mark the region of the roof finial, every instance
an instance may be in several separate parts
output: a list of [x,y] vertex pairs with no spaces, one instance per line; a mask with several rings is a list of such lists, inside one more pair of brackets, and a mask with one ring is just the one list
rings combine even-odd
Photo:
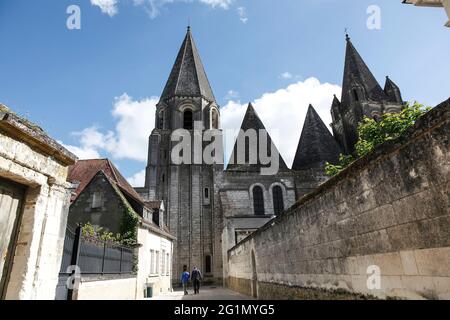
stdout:
[[349,41],[350,39],[348,32],[348,28],[345,28],[345,31],[346,41]]
[[190,18],[188,18],[188,22],[187,31],[190,32],[191,30]]

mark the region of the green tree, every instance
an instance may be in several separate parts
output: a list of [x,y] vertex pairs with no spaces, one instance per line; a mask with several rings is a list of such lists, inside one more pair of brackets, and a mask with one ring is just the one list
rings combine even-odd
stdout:
[[336,175],[357,159],[366,155],[379,145],[389,140],[397,138],[416,122],[418,118],[431,109],[431,107],[426,107],[416,102],[413,105],[407,104],[403,110],[399,113],[387,113],[383,115],[379,121],[366,117],[362,120],[364,121],[358,125],[358,143],[355,145],[356,155],[340,155],[339,163],[335,165],[326,162],[325,170],[327,175],[332,176]]

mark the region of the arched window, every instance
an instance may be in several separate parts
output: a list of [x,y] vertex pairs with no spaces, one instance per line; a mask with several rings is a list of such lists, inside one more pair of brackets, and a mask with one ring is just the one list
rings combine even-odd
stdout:
[[279,186],[274,186],[272,190],[273,202],[273,206],[275,215],[280,215],[284,210],[284,205],[282,188]]
[[159,127],[160,129],[164,129],[164,112],[160,112],[159,115]]
[[358,90],[357,89],[353,89],[352,92],[353,93],[353,97],[354,101],[358,102],[359,100]]
[[192,130],[193,128],[193,112],[190,110],[185,110],[183,114],[183,128],[187,130]]
[[254,214],[257,215],[263,215],[265,214],[264,203],[263,189],[259,186],[255,186],[253,189],[253,194]]
[[211,125],[212,129],[218,129],[219,127],[219,118],[218,113],[216,109],[212,109],[211,114]]

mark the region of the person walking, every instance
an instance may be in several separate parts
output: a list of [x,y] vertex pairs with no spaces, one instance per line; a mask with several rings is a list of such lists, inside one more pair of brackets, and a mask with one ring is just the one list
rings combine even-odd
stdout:
[[192,279],[194,288],[194,294],[199,294],[200,284],[201,279],[202,281],[202,275],[200,271],[197,267],[194,267],[194,268],[191,274],[192,275]]
[[189,272],[187,270],[187,266],[184,266],[183,268],[183,272],[181,278],[181,280],[184,292],[184,295],[188,295],[187,286],[188,288],[188,283],[190,276]]

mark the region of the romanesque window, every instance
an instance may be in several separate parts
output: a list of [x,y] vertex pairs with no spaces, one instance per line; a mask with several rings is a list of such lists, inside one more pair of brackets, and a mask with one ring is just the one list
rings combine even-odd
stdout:
[[280,215],[284,210],[283,192],[281,187],[279,186],[274,186],[272,190],[273,202],[273,206],[275,215]]
[[263,215],[265,214],[264,203],[263,189],[259,186],[255,186],[253,189],[253,197],[254,211],[255,215]]
[[354,89],[352,90],[354,102],[355,100],[356,102],[359,101],[359,97],[357,89]]
[[219,117],[218,113],[216,109],[212,109],[211,114],[211,125],[212,129],[218,129],[219,127]]
[[159,127],[160,129],[164,129],[164,112],[160,112],[159,115]]
[[192,130],[193,128],[193,112],[190,110],[185,110],[183,114],[183,128],[187,130]]
[[205,258],[205,273],[211,273],[212,271],[211,255],[206,255]]

